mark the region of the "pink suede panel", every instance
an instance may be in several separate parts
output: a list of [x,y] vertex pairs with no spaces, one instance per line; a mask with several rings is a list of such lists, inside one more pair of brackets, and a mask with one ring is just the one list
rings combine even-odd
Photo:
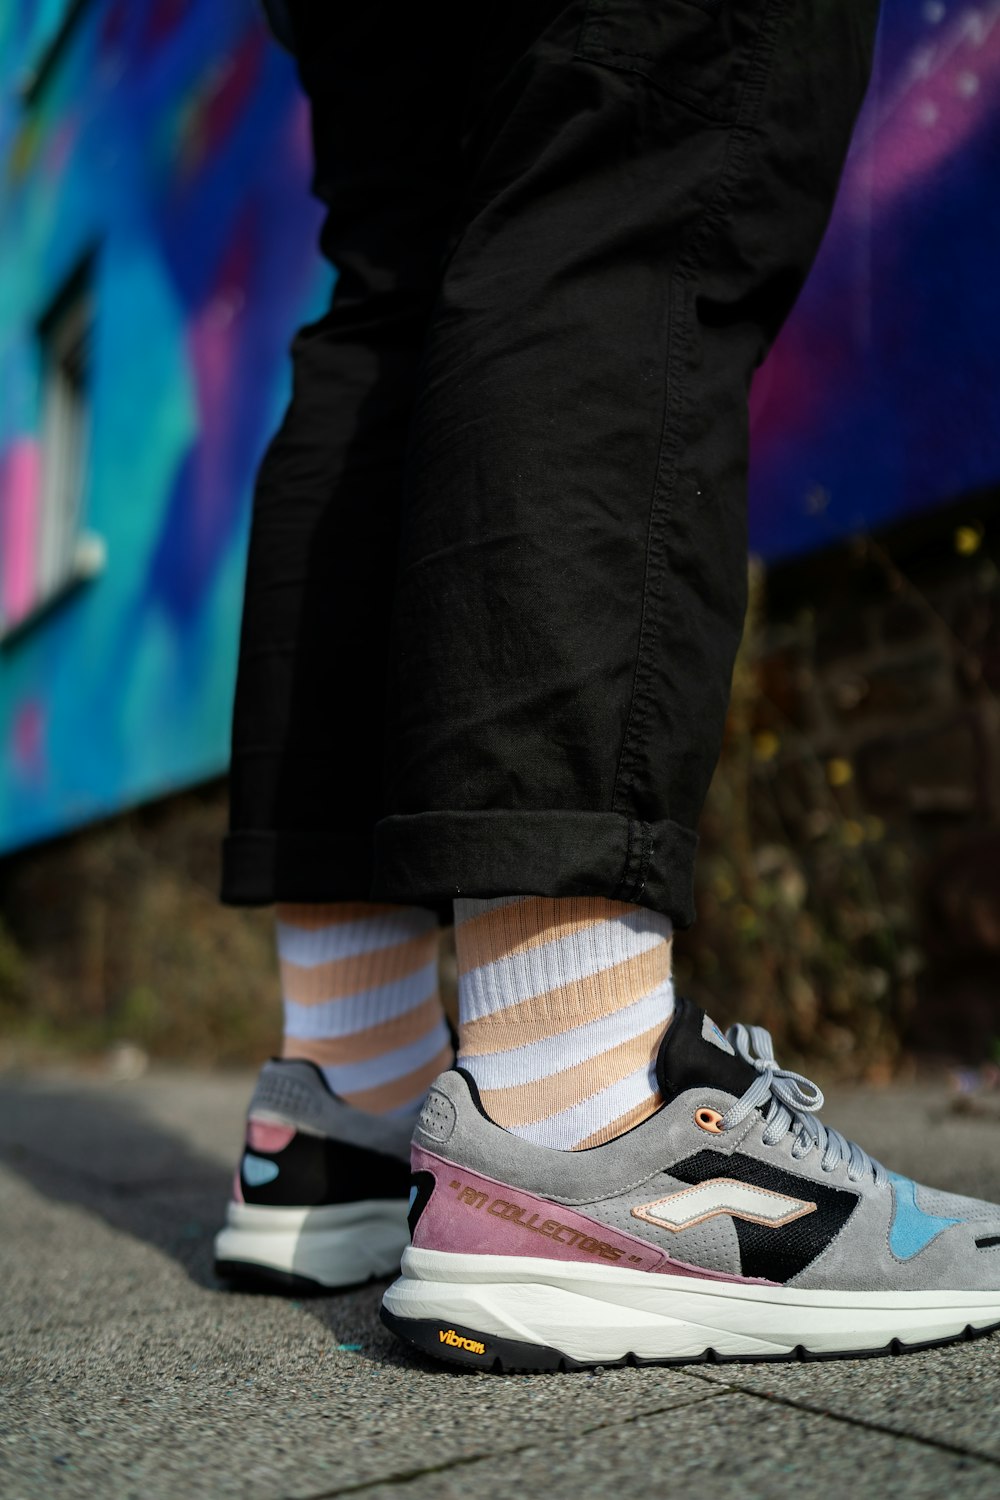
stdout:
[[675,1260],[642,1238],[615,1229],[585,1215],[459,1167],[415,1145],[410,1156],[413,1172],[430,1172],[436,1185],[416,1224],[412,1240],[415,1247],[459,1253],[524,1256],[611,1266],[716,1281],[769,1285],[774,1283],[720,1273]]
[[251,1117],[247,1121],[246,1143],[252,1150],[273,1153],[281,1151],[289,1144],[296,1134],[294,1127],[270,1123]]

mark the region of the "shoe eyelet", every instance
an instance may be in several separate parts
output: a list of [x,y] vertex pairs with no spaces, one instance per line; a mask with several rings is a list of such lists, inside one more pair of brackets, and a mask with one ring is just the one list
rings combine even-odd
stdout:
[[716,1110],[706,1107],[699,1107],[694,1114],[694,1121],[701,1129],[709,1133],[718,1134],[723,1133],[722,1126],[722,1117]]

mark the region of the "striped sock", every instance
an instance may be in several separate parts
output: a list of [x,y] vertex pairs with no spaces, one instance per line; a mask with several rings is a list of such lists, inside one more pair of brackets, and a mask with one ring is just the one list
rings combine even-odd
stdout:
[[350,1104],[369,1113],[404,1115],[417,1109],[435,1075],[452,1064],[452,1048],[438,990],[437,923],[431,912],[418,908],[344,902],[330,905],[280,905],[277,909],[277,938],[284,1006],[284,1058],[306,1059],[318,1065],[331,1089]]
[[672,927],[668,918],[643,908],[600,898],[513,897],[500,900],[455,900],[455,918],[459,981],[460,1046],[458,1064],[475,1078],[486,1114],[503,1127],[540,1145],[560,1149],[583,1149],[613,1139],[653,1113],[661,1102],[655,1078],[655,1057],[674,1008],[670,969]]

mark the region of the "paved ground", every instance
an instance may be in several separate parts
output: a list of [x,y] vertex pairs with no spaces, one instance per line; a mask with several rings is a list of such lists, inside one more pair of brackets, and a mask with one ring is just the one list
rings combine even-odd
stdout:
[[[0,1492],[5,1499],[238,1496],[246,1500],[362,1494],[370,1500],[545,1494],[546,1500],[753,1493],[765,1497],[1000,1496],[1000,1338],[900,1359],[825,1364],[495,1378],[413,1362],[377,1323],[378,1286],[330,1299],[292,1302],[224,1293],[212,1282],[210,1248],[240,1136],[249,1079],[159,1072],[130,1084],[56,1074],[0,1078]],[[1000,1197],[1000,1123],[948,1117],[944,1091],[929,1088],[841,1097],[827,1114],[898,1168],[955,1190]]]

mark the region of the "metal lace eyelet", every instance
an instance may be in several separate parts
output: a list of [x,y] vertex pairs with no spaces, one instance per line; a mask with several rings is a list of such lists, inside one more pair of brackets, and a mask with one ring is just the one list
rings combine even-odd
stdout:
[[694,1114],[694,1121],[701,1129],[709,1133],[718,1134],[723,1133],[722,1116],[716,1110],[706,1107],[699,1107]]

